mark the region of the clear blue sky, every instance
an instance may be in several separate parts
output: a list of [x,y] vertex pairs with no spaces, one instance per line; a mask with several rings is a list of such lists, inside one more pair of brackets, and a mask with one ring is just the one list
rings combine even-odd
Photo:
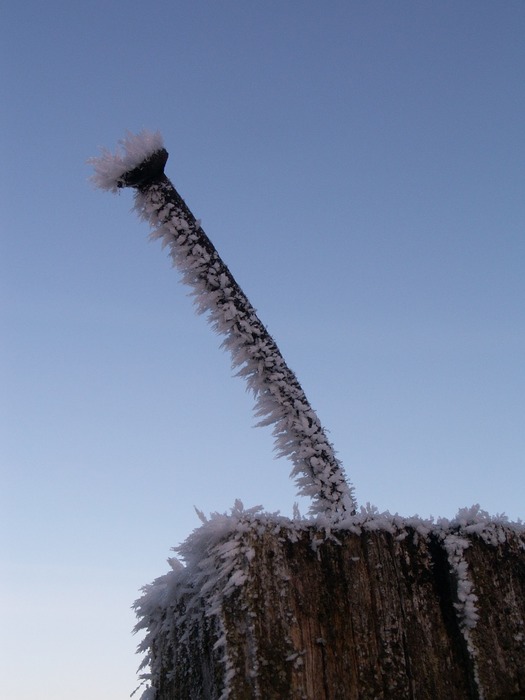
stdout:
[[477,503],[490,512],[525,518],[525,196],[525,4],[520,1],[263,1],[39,2],[32,0],[4,7],[1,32],[2,83],[1,178],[2,437],[1,696],[14,700],[111,700],[127,696],[136,686],[132,604],[140,587],[166,571],[169,552],[199,524],[192,505],[206,512],[228,510],[236,498],[290,515],[296,497],[287,461],[273,459],[271,430],[253,429],[252,402],[204,319],[197,316],[164,251],[147,241],[148,228],[131,213],[131,192],[115,197],[90,188],[87,161],[102,145],[113,148],[126,129],[160,129],[170,154],[167,171],[266,323],[330,433],[360,502],[405,515],[453,516],[459,508]]

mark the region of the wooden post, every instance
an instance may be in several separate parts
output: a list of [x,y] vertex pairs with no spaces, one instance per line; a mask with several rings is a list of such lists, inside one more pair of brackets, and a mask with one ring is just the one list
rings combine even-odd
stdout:
[[[232,523],[232,530],[207,550],[199,564],[209,571],[208,578],[198,576],[199,561],[194,557],[182,579],[176,571],[157,581],[136,605],[144,627],[152,633],[144,644],[153,673],[148,676],[159,700],[250,700],[257,697],[266,700],[525,700],[525,529],[488,522],[448,528],[374,518],[329,532],[313,525],[242,516]],[[151,603],[169,590],[169,605],[152,608]],[[212,570],[220,571],[227,560],[231,566],[226,576],[216,576]],[[188,545],[199,551],[198,536]]]

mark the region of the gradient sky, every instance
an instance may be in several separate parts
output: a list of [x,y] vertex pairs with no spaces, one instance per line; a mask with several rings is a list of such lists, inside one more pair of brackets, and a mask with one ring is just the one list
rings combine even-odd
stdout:
[[128,696],[136,686],[132,604],[140,587],[166,571],[169,552],[199,524],[193,505],[206,512],[228,510],[236,499],[290,515],[296,496],[287,461],[273,459],[271,430],[253,428],[252,401],[204,319],[195,315],[190,299],[159,245],[147,242],[148,228],[131,213],[132,193],[115,196],[92,189],[86,160],[104,146],[113,149],[126,130],[161,129],[170,157],[166,170],[267,325],[329,432],[359,501],[405,515],[452,517],[460,507],[479,503],[487,512],[525,517],[525,196],[525,4],[521,1],[384,1],[238,0],[65,3],[28,1],[5,6],[1,26],[2,78],[1,182],[2,431],[1,696],[14,700],[111,700]]

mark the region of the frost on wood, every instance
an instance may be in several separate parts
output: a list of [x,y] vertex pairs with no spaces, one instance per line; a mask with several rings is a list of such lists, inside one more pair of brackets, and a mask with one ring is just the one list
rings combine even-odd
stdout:
[[434,521],[381,513],[370,506],[336,524],[301,518],[292,520],[254,508],[246,511],[238,501],[229,515],[214,514],[175,551],[184,563],[173,558],[171,571],[148,586],[135,606],[139,621],[136,629],[147,633],[139,649],[146,654],[142,673],[148,700],[173,700],[184,696],[220,700],[246,697],[326,699],[340,697],[351,699],[421,697],[435,700],[525,697],[525,527],[520,523],[509,523],[504,516],[490,517],[476,506],[459,512],[455,519]]
[[286,364],[275,342],[259,319],[254,309],[200,225],[163,172],[163,167],[167,157],[159,135],[144,132],[135,137],[129,136],[121,143],[125,151],[112,157],[106,150],[99,159],[91,159],[95,169],[94,183],[101,187],[115,192],[118,187],[129,186],[136,188],[136,210],[153,228],[152,238],[160,240],[168,248],[174,264],[182,273],[183,281],[191,287],[199,313],[208,313],[208,319],[215,331],[224,336],[223,347],[229,350],[236,373],[245,379],[256,400],[256,414],[260,420],[258,425],[273,425],[277,455],[290,457],[293,465],[292,472],[301,494],[313,498],[311,513],[337,520],[356,511],[353,490],[347,483],[342,465],[337,458],[318,417],[310,405],[295,375]]

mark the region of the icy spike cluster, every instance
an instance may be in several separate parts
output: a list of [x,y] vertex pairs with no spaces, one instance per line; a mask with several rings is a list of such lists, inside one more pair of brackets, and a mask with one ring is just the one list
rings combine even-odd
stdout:
[[[96,171],[95,184],[106,189],[114,190],[124,184],[136,188],[136,208],[140,215],[149,222],[153,229],[152,237],[162,239],[163,246],[167,246],[175,266],[182,272],[184,282],[191,287],[200,313],[206,313],[213,329],[225,337],[222,345],[229,350],[238,375],[245,378],[256,399],[256,414],[260,419],[258,425],[273,425],[277,455],[290,457],[293,464],[292,474],[299,488],[299,493],[313,498],[311,513],[338,520],[355,512],[356,506],[352,488],[348,485],[342,466],[338,461],[316,414],[310,405],[295,375],[287,366],[275,342],[257,316],[253,308],[200,225],[166,176],[154,168],[149,179],[145,177],[150,163],[158,163],[157,154],[166,154],[159,139],[143,133],[132,139],[129,135],[123,143],[125,154],[116,156],[117,162],[112,164],[106,151],[101,159],[91,159]],[[136,153],[142,154],[143,162],[137,162]],[[129,161],[129,171],[124,167]]]
[[313,512],[340,516],[354,509],[354,504],[341,467],[315,413],[312,409],[295,375],[288,367],[274,341],[257,316],[253,308],[213,246],[169,181],[152,182],[146,190],[139,191],[137,198],[137,209],[156,229],[151,236],[161,239],[164,246],[168,246],[175,265],[183,273],[183,281],[192,287],[199,313],[208,313],[208,319],[215,331],[224,336],[223,346],[229,350],[238,375],[245,378],[256,399],[256,415],[260,418],[259,425],[272,425],[278,456],[289,456],[293,463],[292,475],[296,478],[301,494],[314,498]]

